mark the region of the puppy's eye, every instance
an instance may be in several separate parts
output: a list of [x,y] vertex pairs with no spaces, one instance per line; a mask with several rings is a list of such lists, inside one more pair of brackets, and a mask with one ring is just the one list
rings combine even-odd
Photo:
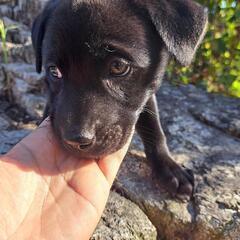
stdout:
[[109,72],[111,76],[117,77],[121,77],[125,76],[130,73],[131,68],[128,62],[122,59],[116,59],[112,61],[111,60],[109,67]]
[[49,66],[49,71],[51,75],[55,78],[61,79],[62,78],[62,74],[59,69],[55,66],[51,66],[50,68]]

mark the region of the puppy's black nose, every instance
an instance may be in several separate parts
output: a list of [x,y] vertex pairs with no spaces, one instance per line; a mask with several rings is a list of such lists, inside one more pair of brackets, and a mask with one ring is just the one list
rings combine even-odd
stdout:
[[66,138],[64,138],[65,143],[75,148],[78,148],[80,150],[88,150],[93,144],[95,140],[95,136],[91,134],[87,133],[83,134],[81,134],[73,136]]

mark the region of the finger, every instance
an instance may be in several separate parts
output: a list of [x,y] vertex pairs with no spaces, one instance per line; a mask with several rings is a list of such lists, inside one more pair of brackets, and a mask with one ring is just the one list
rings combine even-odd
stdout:
[[62,150],[54,136],[50,123],[49,119],[46,119],[39,127],[26,137],[6,154],[6,158],[10,159],[12,163],[14,163],[20,168],[25,171],[33,170],[43,175],[48,175],[52,173],[56,173],[56,168],[55,164],[56,160],[61,161],[66,158],[67,158],[67,154]]
[[106,178],[110,185],[110,186],[112,185],[115,178],[122,162],[126,154],[130,144],[132,137],[133,133],[130,138],[128,140],[124,147],[115,153],[104,158],[99,160],[98,163],[99,167]]

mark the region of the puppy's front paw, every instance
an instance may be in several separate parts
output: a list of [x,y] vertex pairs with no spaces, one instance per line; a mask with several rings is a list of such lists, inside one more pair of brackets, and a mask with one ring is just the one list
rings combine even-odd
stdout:
[[174,160],[169,157],[160,160],[161,162],[162,163],[158,164],[157,170],[157,174],[160,179],[160,183],[172,196],[177,198],[183,201],[189,201],[193,195],[194,183],[194,176],[191,170],[182,167],[175,163]]

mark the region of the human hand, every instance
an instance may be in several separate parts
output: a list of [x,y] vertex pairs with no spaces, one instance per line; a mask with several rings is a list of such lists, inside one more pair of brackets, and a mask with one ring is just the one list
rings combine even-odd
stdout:
[[17,145],[7,154],[0,158],[0,222],[0,240],[38,240],[42,239],[47,240],[80,240],[89,239],[93,233],[102,214],[113,182],[121,163],[128,149],[129,143],[121,150],[111,155],[99,160],[90,160],[78,159],[69,155],[60,148],[52,132],[49,121],[47,119],[41,126]]

